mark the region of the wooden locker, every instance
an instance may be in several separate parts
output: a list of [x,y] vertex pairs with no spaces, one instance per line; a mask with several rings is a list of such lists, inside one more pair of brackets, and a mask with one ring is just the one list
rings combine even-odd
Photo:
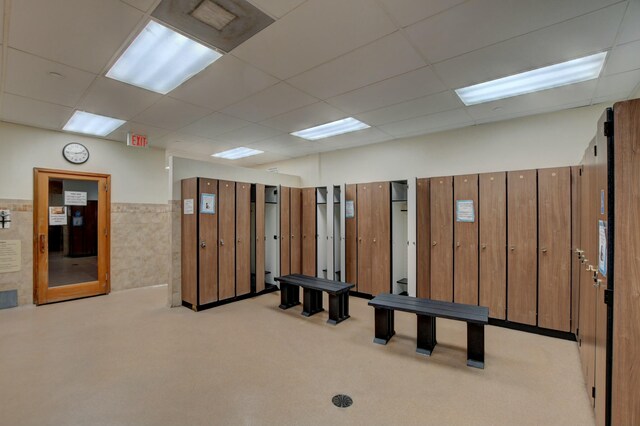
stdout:
[[251,243],[250,239],[251,235],[251,184],[245,183],[236,183],[236,282],[236,295],[239,296],[247,294],[251,292]]
[[317,211],[316,200],[316,188],[304,188],[302,191],[302,274],[309,276],[316,276],[317,252],[317,242],[316,217]]
[[508,172],[508,247],[508,298],[507,317],[509,321],[531,325],[536,325],[537,288],[537,197],[536,170]]
[[[455,243],[454,254],[454,302],[473,305],[478,305],[478,223],[479,219],[478,206],[478,174],[454,176],[454,208],[456,212],[456,218],[454,222],[454,239]],[[457,212],[458,203],[472,201],[475,218],[460,218]],[[463,220],[474,220],[470,223]]]
[[430,179],[430,186],[431,200],[430,205],[431,231],[431,299],[453,302],[453,296],[453,177],[436,177]]
[[479,223],[480,246],[479,265],[479,293],[480,305],[489,307],[489,317],[502,320],[506,320],[507,292],[507,211],[506,172],[488,173],[479,175],[479,217],[483,219]]
[[[198,254],[199,250],[198,231],[198,218],[197,214],[198,194],[198,179],[195,178],[181,180],[181,209],[182,213],[181,222],[181,296],[183,301],[193,305],[198,305]],[[185,214],[184,210],[185,200],[190,200],[192,206],[194,211],[189,214]]]
[[345,187],[345,203],[353,203],[354,213],[354,217],[345,217],[345,263],[346,273],[345,277],[347,283],[356,284],[355,291],[359,291],[357,285],[358,281],[357,276],[357,236],[357,196],[357,186],[354,184],[347,184]]
[[256,194],[256,207],[255,211],[256,217],[255,224],[256,222],[256,255],[256,268],[255,291],[258,293],[265,289],[265,217],[265,184],[255,184]]
[[371,184],[371,203],[372,225],[371,230],[372,236],[371,245],[371,294],[375,296],[382,293],[391,293],[391,207],[390,182],[376,182]]
[[357,184],[357,230],[358,238],[357,261],[358,292],[368,294],[372,294],[372,263],[372,219],[371,215],[372,203],[372,188],[370,184]]
[[218,223],[219,231],[218,258],[218,296],[219,300],[223,300],[235,297],[235,274],[236,270],[235,265],[236,250],[235,239],[236,232],[235,225],[236,214],[235,197],[235,182],[220,180],[218,184],[218,211],[219,219]]
[[428,178],[417,179],[416,200],[416,207],[417,227],[416,231],[417,243],[416,254],[417,252],[417,260],[416,264],[417,268],[417,287],[416,289],[418,298],[430,298],[430,260],[431,237],[430,214],[430,183]]
[[571,303],[571,209],[571,187],[570,170],[567,166],[562,168],[542,169],[538,170],[538,274],[539,278],[538,293],[538,327],[570,332]]
[[291,242],[290,249],[291,253],[290,274],[302,274],[302,193],[300,188],[291,188],[290,193],[290,216]]
[[280,264],[280,275],[283,276],[290,274],[291,252],[290,247],[291,249],[290,229],[291,225],[290,212],[291,202],[290,187],[281,186],[280,189]]
[[[218,184],[217,180],[212,179],[200,178],[199,183],[198,205],[199,235],[200,244],[199,257],[199,296],[198,305],[202,305],[218,301],[218,209],[217,190]],[[202,194],[214,195],[215,199],[213,214],[201,212]]]
[[577,335],[579,326],[579,300],[580,278],[580,262],[578,254],[581,249],[580,238],[580,192],[581,166],[571,166],[571,214],[572,218],[571,233],[572,242],[571,271],[571,298],[572,302],[571,313],[571,332]]

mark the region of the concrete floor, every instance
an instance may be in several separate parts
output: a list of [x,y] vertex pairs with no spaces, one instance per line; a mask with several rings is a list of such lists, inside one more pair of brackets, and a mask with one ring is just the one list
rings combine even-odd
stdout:
[[[167,290],[165,286],[117,292],[110,295],[38,307],[23,307],[0,312],[0,425],[284,425],[327,424],[392,425],[592,425],[594,421],[580,368],[576,343],[490,326],[486,330],[486,370],[466,367],[466,326],[462,323],[438,319],[438,344],[431,358],[415,354],[415,315],[396,313],[396,335],[387,346],[373,344],[373,311],[363,299],[351,298],[351,319],[334,327],[326,324],[326,311],[308,319],[301,316],[299,306],[286,311],[278,310],[279,292],[197,313],[184,308],[166,308]],[[332,396],[341,392],[350,395],[355,402],[351,408],[335,408],[331,403]]]

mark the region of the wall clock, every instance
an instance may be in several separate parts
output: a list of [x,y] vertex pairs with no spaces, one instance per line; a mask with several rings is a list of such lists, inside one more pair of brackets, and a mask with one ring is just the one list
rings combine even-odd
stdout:
[[89,152],[87,148],[83,145],[79,143],[68,143],[63,149],[63,155],[65,159],[71,163],[76,164],[83,164],[88,160],[89,156]]

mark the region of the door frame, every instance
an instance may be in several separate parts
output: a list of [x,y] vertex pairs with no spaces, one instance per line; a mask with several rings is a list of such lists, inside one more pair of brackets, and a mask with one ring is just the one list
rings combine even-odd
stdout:
[[[108,294],[110,290],[110,223],[111,203],[109,191],[111,176],[107,174],[39,168],[34,168],[33,241],[33,300],[36,305],[44,304],[98,295]],[[48,244],[48,213],[44,222],[40,223],[39,210],[48,207],[48,182],[51,177],[62,179],[97,181],[99,186],[98,197],[98,234],[97,238],[98,248],[98,263],[99,279],[95,281],[61,286],[52,289],[48,287],[48,252],[46,248]],[[45,183],[46,178],[47,187],[42,188],[40,182]],[[104,270],[104,274],[99,273]],[[46,233],[42,231],[46,229]],[[41,252],[44,248],[45,252]]]

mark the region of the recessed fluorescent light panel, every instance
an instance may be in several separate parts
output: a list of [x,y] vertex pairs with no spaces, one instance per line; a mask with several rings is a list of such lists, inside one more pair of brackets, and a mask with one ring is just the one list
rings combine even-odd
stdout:
[[473,105],[511,97],[595,79],[600,75],[607,53],[606,51],[596,54],[510,76],[459,89],[455,91],[466,106]]
[[234,160],[255,155],[262,154],[264,151],[243,147],[239,147],[233,149],[214,154],[211,156],[225,159]]
[[309,140],[316,140],[365,129],[369,128],[370,126],[352,117],[348,117],[343,119],[306,129],[291,133],[291,135],[300,137]]
[[105,136],[111,133],[125,123],[126,121],[105,116],[98,115],[82,111],[75,111],[73,115],[65,125],[62,130],[73,132],[101,136]]
[[168,93],[193,76],[199,73],[209,65],[222,56],[222,54],[179,33],[157,22],[151,20],[106,74],[107,77],[162,94]]

